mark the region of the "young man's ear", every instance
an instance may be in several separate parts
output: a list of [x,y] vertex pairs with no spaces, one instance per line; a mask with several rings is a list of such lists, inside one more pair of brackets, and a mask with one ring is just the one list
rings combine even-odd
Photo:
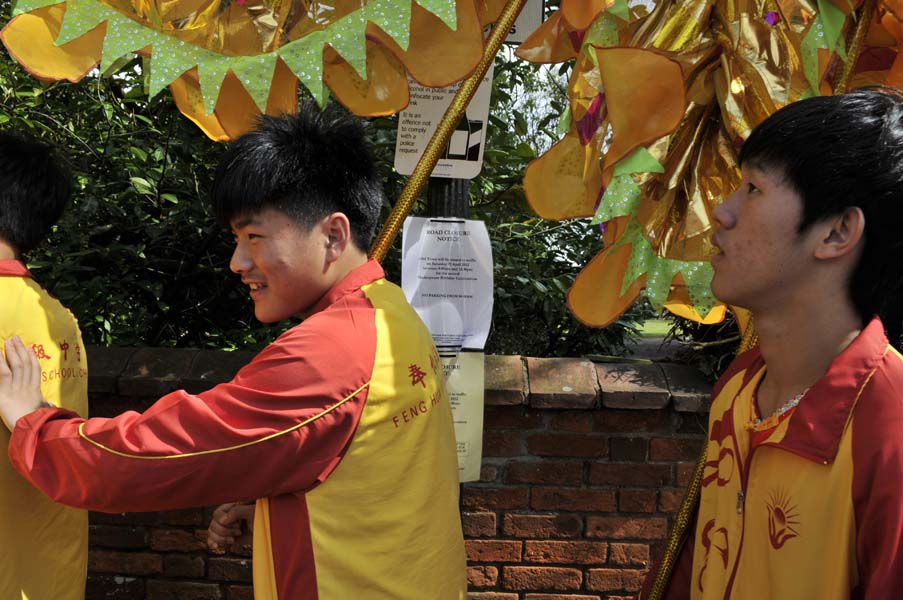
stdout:
[[326,217],[323,222],[324,230],[327,239],[326,256],[327,261],[333,262],[339,259],[344,253],[351,241],[350,221],[344,213],[340,212],[334,212]]
[[825,220],[824,233],[816,249],[815,256],[820,259],[831,259],[841,257],[855,252],[864,236],[865,218],[861,208],[853,206],[848,208],[840,214]]

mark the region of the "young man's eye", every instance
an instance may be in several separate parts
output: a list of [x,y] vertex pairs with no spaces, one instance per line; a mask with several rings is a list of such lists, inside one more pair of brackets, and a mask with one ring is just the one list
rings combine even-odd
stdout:
[[757,187],[754,184],[750,183],[748,185],[748,193],[752,193],[754,192],[759,191]]

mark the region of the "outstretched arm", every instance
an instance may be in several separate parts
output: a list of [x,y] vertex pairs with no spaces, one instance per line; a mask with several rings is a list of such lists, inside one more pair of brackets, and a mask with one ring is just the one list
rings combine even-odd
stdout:
[[[9,447],[10,462],[24,477],[54,500],[72,506],[110,512],[152,511],[244,501],[307,489],[330,474],[353,436],[369,387],[369,372],[357,361],[349,361],[345,348],[323,343],[321,331],[277,339],[231,380],[197,396],[179,390],[161,398],[143,414],[127,412],[113,418],[82,419],[70,411],[52,408],[29,412],[38,402],[33,394],[28,403],[10,399],[32,384],[25,355],[18,351],[4,380],[0,384],[0,405],[15,425]],[[340,363],[342,377],[332,377]]]

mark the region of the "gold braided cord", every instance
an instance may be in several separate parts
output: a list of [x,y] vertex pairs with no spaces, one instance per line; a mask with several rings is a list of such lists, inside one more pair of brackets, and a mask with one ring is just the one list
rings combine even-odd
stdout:
[[860,10],[857,24],[853,31],[851,39],[848,42],[848,55],[846,60],[841,65],[840,72],[834,84],[833,94],[840,94],[848,91],[849,81],[859,57],[864,40],[866,36],[873,17],[877,0],[865,0]]
[[663,551],[661,560],[648,598],[643,600],[661,600],[664,595],[681,548],[682,543],[693,520],[701,488],[701,483],[707,454],[705,445],[696,464],[691,480],[674,521]]
[[471,76],[464,80],[430,140],[400,195],[377,238],[370,248],[370,257],[382,262],[402,225],[404,220],[409,214],[418,195],[423,188],[456,127],[463,116],[467,107],[527,0],[508,0],[503,9],[486,43],[482,59]]
[[758,336],[755,330],[754,321],[752,315],[750,315],[746,329],[743,333],[742,338],[737,353],[738,354],[748,351],[758,345]]

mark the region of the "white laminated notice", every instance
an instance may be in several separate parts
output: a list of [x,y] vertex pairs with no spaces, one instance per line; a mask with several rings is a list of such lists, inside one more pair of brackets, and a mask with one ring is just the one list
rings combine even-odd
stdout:
[[441,355],[446,376],[446,384],[453,415],[458,457],[459,477],[461,482],[477,481],[480,477],[482,449],[484,400],[484,354],[480,352],[462,352],[452,355]]
[[482,221],[459,219],[436,219],[409,217],[405,220],[403,231],[402,269],[401,286],[408,300],[418,313],[430,332],[440,353],[456,352],[462,348],[480,350],[484,348],[490,330],[493,304],[493,263],[491,246],[487,229]]
[[[410,98],[409,104],[399,115],[394,165],[397,172],[403,175],[411,175],[427,144],[447,110],[460,85],[459,83],[445,88],[428,88],[409,78]],[[457,125],[431,174],[436,177],[471,179],[479,175],[482,165],[489,111],[493,67],[491,65],[466,109],[465,114]]]

